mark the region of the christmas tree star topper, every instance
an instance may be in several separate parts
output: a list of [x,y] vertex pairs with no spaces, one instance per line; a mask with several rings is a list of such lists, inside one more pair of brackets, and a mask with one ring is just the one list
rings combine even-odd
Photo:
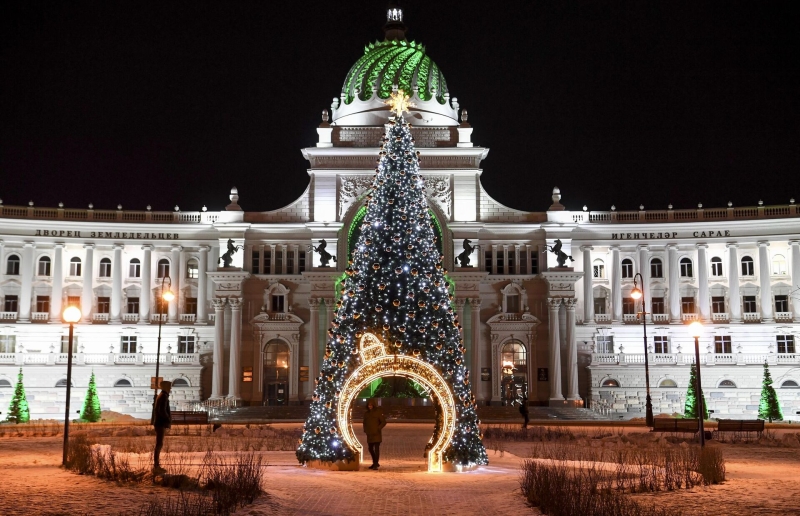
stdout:
[[414,103],[409,102],[410,97],[401,89],[390,94],[390,98],[385,101],[385,104],[389,105],[391,111],[395,112],[397,117],[401,117],[403,112],[408,112],[410,107],[417,107]]

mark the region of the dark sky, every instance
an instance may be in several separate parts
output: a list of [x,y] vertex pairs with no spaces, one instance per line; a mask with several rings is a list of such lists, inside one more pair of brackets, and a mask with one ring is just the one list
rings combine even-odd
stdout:
[[[553,185],[561,186],[567,208],[621,209],[677,207],[737,205],[782,204],[800,193],[800,17],[792,2],[648,2],[485,1],[404,1],[409,39],[420,41],[443,71],[451,92],[469,112],[475,143],[491,148],[482,176],[485,189],[504,205],[527,210],[546,210]],[[292,201],[304,191],[309,178],[299,149],[315,144],[319,114],[339,92],[346,73],[370,40],[382,39],[385,0],[305,2],[44,2],[6,0],[0,8],[0,197],[7,204],[87,206],[168,209],[178,203],[183,210],[222,209],[231,185],[238,185],[245,210],[275,209]]]

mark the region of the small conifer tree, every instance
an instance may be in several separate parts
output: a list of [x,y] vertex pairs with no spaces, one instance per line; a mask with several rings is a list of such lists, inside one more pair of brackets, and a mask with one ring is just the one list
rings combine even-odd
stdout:
[[82,411],[81,410],[80,418],[85,421],[92,422],[99,422],[101,418],[101,410],[99,398],[97,392],[94,372],[93,371],[90,377],[89,384]]
[[23,377],[22,368],[19,369],[18,379],[12,399],[8,410],[7,421],[16,423],[16,424],[29,422],[30,417],[29,407],[27,401],[23,384]]
[[758,418],[771,422],[774,420],[783,420],[783,418],[776,392],[772,385],[773,382],[766,360],[764,366],[764,372]]
[[690,371],[690,378],[686,398],[684,414],[684,418],[689,418],[696,419],[698,416],[698,406],[702,399],[703,413],[704,420],[708,420],[708,412],[701,387],[701,392],[698,397],[696,390],[696,366],[692,363]]

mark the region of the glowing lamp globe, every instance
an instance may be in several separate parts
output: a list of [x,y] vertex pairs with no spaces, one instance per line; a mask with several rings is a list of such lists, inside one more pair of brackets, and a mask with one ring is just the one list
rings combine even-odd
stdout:
[[165,301],[170,302],[175,298],[174,293],[170,290],[166,290],[162,295],[162,297]]
[[63,315],[63,320],[69,323],[75,323],[79,321],[82,315],[80,309],[74,306],[69,306],[64,310]]
[[633,288],[630,294],[630,295],[632,299],[637,300],[641,298],[642,296],[642,292],[638,287],[634,287],[636,288]]
[[699,338],[703,332],[703,325],[699,322],[694,320],[689,326],[689,335],[695,338]]

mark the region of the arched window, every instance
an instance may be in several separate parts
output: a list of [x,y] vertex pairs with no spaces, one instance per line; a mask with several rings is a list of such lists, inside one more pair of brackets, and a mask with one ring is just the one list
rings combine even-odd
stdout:
[[727,380],[723,380],[718,384],[718,388],[735,388],[737,387],[735,383],[733,381],[729,380],[725,379]]
[[186,272],[186,277],[190,279],[199,279],[199,267],[197,259],[191,259],[187,261]]
[[158,278],[162,278],[166,277],[170,275],[170,262],[165,258],[163,258],[158,261],[157,265],[158,271],[157,270]]
[[781,388],[794,388],[792,389],[800,388],[800,386],[797,381],[791,380],[787,380],[782,383]]
[[128,379],[120,379],[115,382],[114,386],[115,388],[119,388],[132,387],[132,382]]
[[614,379],[608,378],[601,383],[601,387],[620,387],[620,385],[618,381]]
[[677,383],[674,380],[670,379],[663,379],[659,384],[660,389],[661,388],[673,388],[677,387]]
[[284,405],[288,404],[289,391],[289,374],[290,360],[289,347],[281,340],[276,339],[268,342],[265,346],[263,370],[264,376],[263,380],[264,384],[262,402],[265,405]]
[[722,259],[719,257],[711,257],[711,272],[712,276],[716,276],[719,277],[723,276]]
[[752,257],[748,256],[744,256],[741,260],[741,272],[742,276],[754,276],[754,262]]
[[685,257],[680,260],[680,273],[681,277],[693,277],[693,265],[691,259],[687,257]]
[[504,345],[502,350],[501,359],[504,375],[527,376],[527,361],[525,348],[521,342],[517,341],[513,341]]
[[132,258],[129,263],[129,277],[134,278],[139,278],[141,275],[141,264],[139,258]]
[[55,387],[59,388],[64,387],[65,389],[67,385],[67,381],[65,378],[61,378],[63,379],[60,379],[56,382]]
[[6,379],[0,379],[0,388],[8,388],[12,387],[12,385],[10,381]]
[[772,264],[772,275],[787,275],[787,262],[784,256],[780,254],[773,255]]
[[99,277],[111,277],[111,260],[107,257],[101,259],[99,265]]
[[633,267],[633,263],[631,259],[626,258],[622,260],[621,264],[622,272],[622,278],[631,278],[634,276]]
[[175,378],[172,383],[172,388],[179,387],[189,387],[190,385],[188,381],[184,378],[180,377],[179,378]]
[[593,262],[593,277],[597,279],[606,278],[605,273],[604,262],[600,259],[595,259]]
[[39,259],[37,271],[37,276],[51,276],[51,261],[48,256],[44,256]]
[[7,262],[6,273],[8,275],[20,275],[20,256],[13,254],[7,258]]
[[82,274],[82,268],[81,259],[77,257],[73,257],[70,261],[70,270],[69,275],[75,277],[80,277]]
[[651,278],[663,278],[663,264],[661,258],[653,258],[650,263],[650,274]]

